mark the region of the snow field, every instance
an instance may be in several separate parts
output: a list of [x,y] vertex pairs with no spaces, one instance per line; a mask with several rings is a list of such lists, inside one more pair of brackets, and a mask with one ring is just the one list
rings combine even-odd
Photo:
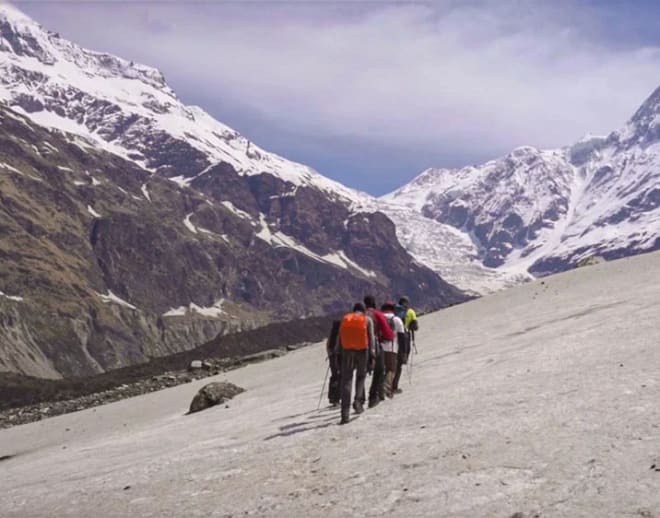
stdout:
[[508,290],[421,318],[411,382],[404,371],[401,395],[366,412],[346,426],[338,426],[339,410],[316,407],[326,367],[322,343],[282,357],[217,376],[248,389],[226,405],[188,416],[184,415],[194,394],[208,379],[100,407],[0,431],[0,456],[15,455],[2,463],[0,506],[5,516],[284,516],[510,516],[517,512],[545,517],[638,515],[660,508],[657,473],[649,467],[660,460],[657,445],[660,437],[658,325],[660,253],[575,270]]

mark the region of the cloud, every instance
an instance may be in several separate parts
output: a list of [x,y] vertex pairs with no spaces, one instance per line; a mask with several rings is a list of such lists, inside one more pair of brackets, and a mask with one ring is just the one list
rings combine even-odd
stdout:
[[[52,28],[84,44],[158,66],[190,98],[219,99],[219,103],[293,133],[379,142],[384,146],[467,155],[497,154],[524,143],[548,148],[567,144],[587,132],[606,133],[620,126],[660,82],[660,49],[640,43],[622,45],[620,33],[608,32],[603,25],[608,18],[583,3],[559,2],[542,7],[539,2],[445,2],[437,5],[413,4],[283,3],[175,4],[60,4],[37,20],[65,25]],[[28,12],[38,10],[38,5],[24,4]],[[78,16],[66,18],[65,7]]]

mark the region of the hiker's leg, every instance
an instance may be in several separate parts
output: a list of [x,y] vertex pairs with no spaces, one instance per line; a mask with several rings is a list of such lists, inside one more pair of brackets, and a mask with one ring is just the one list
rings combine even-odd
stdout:
[[381,378],[383,374],[381,365],[382,363],[382,350],[380,350],[380,346],[378,346],[378,351],[375,358],[374,369],[372,373],[372,378],[370,387],[369,392],[369,402],[372,403],[379,401],[379,391],[378,387],[381,382]]
[[399,351],[397,354],[397,364],[394,379],[393,377],[392,390],[394,391],[398,390],[400,377],[401,377],[403,366],[404,356],[405,352]]
[[351,399],[351,393],[353,378],[353,351],[343,351],[342,354],[341,383],[341,411],[342,417],[348,416],[350,411]]
[[398,363],[396,373],[393,384],[393,390],[395,391],[399,389],[399,383],[403,368],[403,365],[407,363],[410,350],[410,333],[405,333],[405,339],[403,344],[403,348],[399,348],[398,357]]
[[367,371],[368,353],[366,350],[363,352],[356,352],[356,390],[355,401],[363,406],[365,402],[365,383]]
[[329,385],[328,396],[330,404],[334,404],[339,403],[341,396],[341,357],[337,354],[330,355],[330,365],[331,373]]
[[377,358],[376,363],[376,368],[374,372],[377,380],[376,391],[377,389],[377,394],[380,400],[385,400],[384,382],[385,384],[385,367],[384,352],[381,350]]
[[384,357],[385,369],[386,373],[384,383],[384,391],[386,396],[392,397],[393,393],[393,382],[396,371],[398,361],[397,358],[397,353],[392,352],[384,352]]

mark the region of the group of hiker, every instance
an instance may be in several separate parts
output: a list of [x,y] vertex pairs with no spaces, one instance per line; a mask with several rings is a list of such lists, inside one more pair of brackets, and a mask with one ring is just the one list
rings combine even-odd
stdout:
[[341,424],[349,423],[353,381],[355,375],[355,393],[352,406],[356,414],[363,413],[366,397],[365,385],[367,374],[371,374],[372,378],[368,396],[368,408],[372,407],[402,391],[399,385],[403,367],[408,361],[414,339],[414,333],[418,328],[416,312],[410,307],[409,297],[402,296],[397,304],[388,300],[377,309],[375,297],[367,294],[362,301],[355,303],[351,311],[340,320],[334,321],[327,343],[327,351],[331,376],[328,394],[330,404],[334,406],[341,404]]

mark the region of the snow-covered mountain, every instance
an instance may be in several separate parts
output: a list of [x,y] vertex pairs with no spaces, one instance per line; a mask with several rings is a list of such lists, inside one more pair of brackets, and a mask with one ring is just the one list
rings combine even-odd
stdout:
[[[601,256],[608,259],[660,248],[660,87],[644,103],[622,130],[616,131],[605,137],[587,137],[572,146],[555,150],[540,150],[530,147],[522,147],[501,158],[482,165],[456,169],[428,169],[408,184],[383,198],[386,202],[407,207],[426,217],[453,227],[476,248],[477,264],[502,274],[541,275],[563,270],[590,256]],[[399,230],[399,238],[414,254],[416,248],[413,242]],[[432,258],[417,253],[418,260],[431,264]],[[456,259],[466,256],[459,250]],[[414,238],[423,241],[423,234]]]
[[42,376],[90,374],[189,349],[224,333],[288,319],[343,311],[369,291],[381,299],[407,293],[419,308],[432,309],[465,300],[466,296],[408,254],[397,240],[393,222],[380,212],[374,199],[328,179],[308,167],[267,152],[198,108],[183,105],[157,70],[113,56],[87,50],[48,31],[10,5],[0,3],[0,256],[4,268],[0,269],[0,369]]
[[319,174],[307,166],[293,162],[263,150],[237,132],[213,118],[200,107],[183,105],[158,70],[111,55],[87,50],[47,30],[11,5],[0,3],[0,98],[39,124],[79,135],[108,151],[118,154],[144,168],[187,185],[196,177],[209,172],[213,165],[220,163],[230,164],[240,175],[256,175],[266,172],[294,185],[309,185],[358,203],[362,199],[360,194]]
[[[277,359],[162,391],[0,431],[0,508],[5,518],[102,516],[107,518],[196,516],[323,517],[368,516],[450,518],[499,517],[654,517],[660,508],[659,465],[660,383],[657,372],[660,355],[657,310],[660,299],[660,252],[566,272],[422,317],[412,367],[402,378],[403,393],[368,410],[347,425],[338,427],[339,409],[317,406],[326,366],[324,344],[307,347]],[[184,415],[195,393],[208,381],[231,381],[247,390],[230,401],[199,413]]]

